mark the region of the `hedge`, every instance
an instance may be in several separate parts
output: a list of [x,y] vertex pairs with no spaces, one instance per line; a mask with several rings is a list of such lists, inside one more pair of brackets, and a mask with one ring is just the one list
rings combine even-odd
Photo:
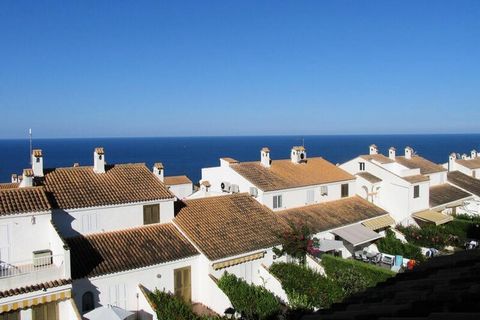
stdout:
[[280,313],[281,307],[279,302],[273,294],[263,287],[249,284],[232,274],[225,273],[219,280],[217,284],[220,289],[226,294],[236,311],[242,314],[243,318],[248,320],[265,319],[274,319]]
[[357,274],[361,274],[365,283],[367,287],[375,286],[377,283],[385,281],[389,278],[395,275],[395,273],[389,270],[378,267],[374,265],[350,259],[345,259],[337,257],[330,255],[324,254],[322,257],[321,263],[323,266],[328,277],[331,277],[335,282],[335,278],[341,273],[349,273],[353,272]]
[[303,309],[324,308],[341,299],[342,294],[334,282],[311,269],[305,266],[291,263],[275,263],[270,266],[269,270],[281,283],[283,288],[288,296],[290,307],[294,309]]
[[409,259],[413,259],[419,261],[423,261],[424,257],[421,252],[421,249],[417,246],[413,244],[409,243],[403,243],[398,239],[395,236],[394,232],[388,229],[386,232],[386,236],[376,242],[377,247],[381,252],[393,255],[400,255]]

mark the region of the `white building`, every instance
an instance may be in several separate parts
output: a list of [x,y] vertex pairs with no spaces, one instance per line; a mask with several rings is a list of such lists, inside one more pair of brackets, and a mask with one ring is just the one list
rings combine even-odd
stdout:
[[449,172],[455,171],[459,171],[474,178],[480,179],[480,154],[476,150],[472,150],[469,157],[465,154],[460,156],[455,153],[450,154],[448,163],[446,165]]
[[[429,209],[441,207],[443,205],[451,204],[466,198],[463,193],[455,193],[455,190],[447,186],[447,170],[441,166],[434,163],[416,154],[412,148],[406,146],[404,156],[396,156],[396,148],[390,147],[388,157],[379,153],[376,145],[370,145],[368,155],[361,155],[339,166],[348,172],[357,176],[356,193],[362,197],[388,211],[393,217],[397,223],[408,224],[426,220],[430,221],[431,217],[435,216],[435,223],[449,221],[450,217],[439,215]],[[432,206],[430,202],[430,188],[435,188],[437,197]],[[443,198],[450,202],[446,203],[438,202]]]
[[355,177],[320,157],[308,158],[305,147],[292,147],[290,154],[290,159],[274,160],[270,159],[270,150],[264,147],[260,152],[260,161],[246,162],[239,162],[230,158],[221,158],[219,167],[206,168],[202,169],[202,175],[201,184],[208,184],[208,194],[223,194],[243,192],[247,192],[254,196],[258,201],[273,210],[282,210],[335,200],[353,195],[355,191]]
[[179,199],[185,199],[190,196],[193,192],[193,184],[191,180],[185,175],[181,175],[177,176],[168,176],[164,178],[164,182],[168,189]]

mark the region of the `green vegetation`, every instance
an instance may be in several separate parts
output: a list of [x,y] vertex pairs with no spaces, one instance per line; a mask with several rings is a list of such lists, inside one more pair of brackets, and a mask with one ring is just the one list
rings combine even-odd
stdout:
[[394,232],[388,229],[386,232],[386,237],[381,239],[376,242],[378,248],[381,252],[393,255],[400,255],[404,257],[409,259],[413,259],[419,261],[424,261],[424,256],[423,256],[419,247],[413,244],[409,243],[403,243],[398,239],[395,236]]
[[218,282],[218,286],[227,296],[230,300],[234,308],[237,312],[241,313],[244,319],[251,320],[274,319],[280,312],[280,304],[274,295],[269,291],[263,287],[248,284],[244,281],[231,274],[225,273]]
[[297,226],[292,222],[288,222],[290,228],[277,236],[280,241],[281,245],[281,249],[275,248],[274,247],[273,251],[279,258],[285,254],[286,254],[293,258],[295,258],[299,263],[304,264],[306,263],[306,256],[312,249],[313,245],[312,234],[309,228],[305,225]]
[[339,300],[341,296],[339,289],[332,280],[328,279],[315,271],[305,266],[289,263],[274,263],[269,270],[281,283],[283,288],[287,294],[291,308],[296,309],[303,309],[310,310],[314,308],[325,308],[329,306],[334,302]]

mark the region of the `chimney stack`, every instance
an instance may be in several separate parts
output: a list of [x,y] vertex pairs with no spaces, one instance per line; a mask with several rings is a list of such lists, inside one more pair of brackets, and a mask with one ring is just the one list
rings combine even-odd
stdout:
[[454,171],[454,165],[457,158],[456,153],[455,154],[454,152],[450,154],[449,158],[448,167],[448,171]]
[[23,172],[22,180],[20,184],[20,187],[32,187],[33,185],[33,180],[34,174],[32,169],[24,169]]
[[93,168],[95,173],[105,173],[105,156],[103,147],[96,147],[94,151],[94,166]]
[[376,145],[374,144],[373,144],[369,146],[369,154],[372,155],[378,154],[378,149]]
[[265,147],[261,149],[261,165],[267,168],[269,168],[271,165],[270,152],[269,148]]
[[414,152],[413,148],[409,147],[408,145],[405,149],[405,158],[407,159],[411,159],[413,154],[414,154]]
[[394,147],[390,147],[389,150],[389,157],[391,160],[395,160],[396,158],[396,149]]
[[463,160],[467,160],[468,158],[467,153],[466,155],[465,153],[461,155],[461,157]]
[[43,159],[42,150],[40,149],[34,149],[32,152],[31,158],[32,166],[33,173],[35,177],[42,177],[44,176],[43,169]]
[[164,168],[162,163],[155,163],[153,167],[153,172],[158,179],[163,182],[164,180]]
[[477,152],[475,149],[471,151],[471,159],[473,159],[477,158]]
[[301,146],[294,146],[291,150],[291,161],[294,163],[298,163],[305,162],[307,157],[306,155],[306,151],[305,147]]
[[17,183],[19,182],[19,178],[18,178],[17,174],[12,174],[11,177],[11,183]]

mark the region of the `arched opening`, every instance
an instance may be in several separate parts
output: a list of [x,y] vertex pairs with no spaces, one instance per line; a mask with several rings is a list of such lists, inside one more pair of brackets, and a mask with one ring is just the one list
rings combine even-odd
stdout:
[[94,297],[92,292],[88,291],[84,293],[82,297],[82,312],[85,313],[94,309]]

